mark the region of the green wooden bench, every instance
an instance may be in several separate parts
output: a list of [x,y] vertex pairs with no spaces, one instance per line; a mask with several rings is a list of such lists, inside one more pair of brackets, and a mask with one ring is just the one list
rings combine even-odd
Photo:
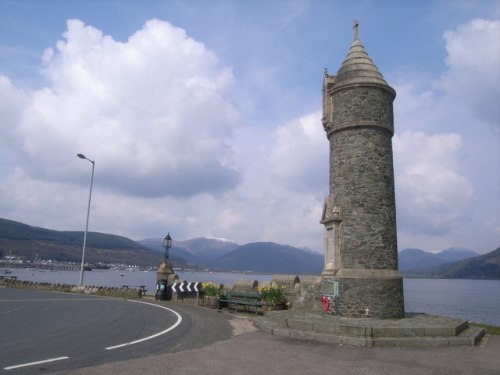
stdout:
[[235,290],[229,292],[223,297],[219,299],[218,309],[220,310],[221,306],[221,303],[226,303],[228,308],[230,309],[231,305],[235,305],[236,312],[238,312],[238,306],[243,306],[244,310],[248,306],[255,308],[255,313],[257,314],[262,306],[261,297],[260,293],[256,292],[240,291],[233,291]]

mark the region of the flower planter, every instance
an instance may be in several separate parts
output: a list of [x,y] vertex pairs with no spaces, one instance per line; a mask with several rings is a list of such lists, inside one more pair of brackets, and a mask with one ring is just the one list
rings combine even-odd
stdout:
[[279,302],[277,303],[262,301],[262,307],[263,311],[274,311],[287,309],[286,308],[285,302]]

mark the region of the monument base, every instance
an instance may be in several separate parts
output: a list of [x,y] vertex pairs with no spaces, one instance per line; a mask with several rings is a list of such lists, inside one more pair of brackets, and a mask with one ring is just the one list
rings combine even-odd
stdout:
[[404,306],[403,279],[401,274],[397,270],[375,269],[341,269],[334,276],[322,275],[321,284],[322,295],[329,297],[335,303],[334,310],[336,315],[353,318],[367,318],[390,319],[400,318],[404,317]]
[[264,316],[255,318],[255,324],[259,329],[274,335],[341,345],[349,345],[365,347],[419,347],[452,346],[460,345],[473,346],[477,345],[486,334],[483,328],[469,326],[468,321],[424,314],[407,313],[403,319],[367,319],[338,317],[323,313],[315,312],[299,312],[290,310],[266,312]]

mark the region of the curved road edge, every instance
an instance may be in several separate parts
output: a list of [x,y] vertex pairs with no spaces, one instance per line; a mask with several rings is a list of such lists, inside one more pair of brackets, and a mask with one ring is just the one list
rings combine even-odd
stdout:
[[108,347],[104,348],[107,350],[111,350],[120,348],[136,344],[156,338],[169,332],[178,327],[182,322],[182,318],[180,314],[173,310],[164,306],[156,304],[145,302],[133,300],[127,300],[130,302],[139,303],[156,307],[164,309],[172,313],[177,317],[177,321],[173,325],[166,329],[162,331],[144,338],[143,338],[129,342]]

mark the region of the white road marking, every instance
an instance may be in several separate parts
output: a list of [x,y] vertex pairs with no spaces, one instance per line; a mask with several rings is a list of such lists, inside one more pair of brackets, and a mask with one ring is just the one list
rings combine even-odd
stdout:
[[[180,325],[182,321],[182,316],[175,311],[169,308],[159,305],[140,301],[130,300],[128,301],[131,302],[140,303],[164,309],[176,315],[177,321],[173,325],[166,329],[162,331],[147,337],[133,341],[105,348],[106,350],[110,350],[117,349],[123,347],[132,345],[156,338],[171,331]],[[68,359],[71,357],[64,356],[54,358],[38,361],[21,364],[5,367],[2,369],[6,370],[10,370],[42,364]],[[104,299],[86,299],[72,299],[69,301],[80,300],[86,300],[84,301],[93,300],[106,300]],[[24,301],[42,301],[40,300],[10,300],[10,302],[17,301],[15,302]],[[59,299],[45,299],[46,302],[48,300],[53,301],[64,301]]]
[[105,348],[107,350],[111,350],[123,347],[132,345],[152,339],[167,333],[180,325],[182,321],[182,317],[175,311],[166,307],[159,305],[146,302],[137,301],[133,300],[128,300],[131,302],[140,303],[153,306],[164,309],[171,312],[177,316],[177,320],[175,324],[164,330],[153,335],[144,338],[129,342]]
[[13,366],[4,367],[4,370],[9,370],[16,369],[24,367],[32,366],[36,365],[41,364],[69,359],[69,357],[65,356],[61,356],[63,357],[60,357],[49,359],[33,362],[15,365]]

